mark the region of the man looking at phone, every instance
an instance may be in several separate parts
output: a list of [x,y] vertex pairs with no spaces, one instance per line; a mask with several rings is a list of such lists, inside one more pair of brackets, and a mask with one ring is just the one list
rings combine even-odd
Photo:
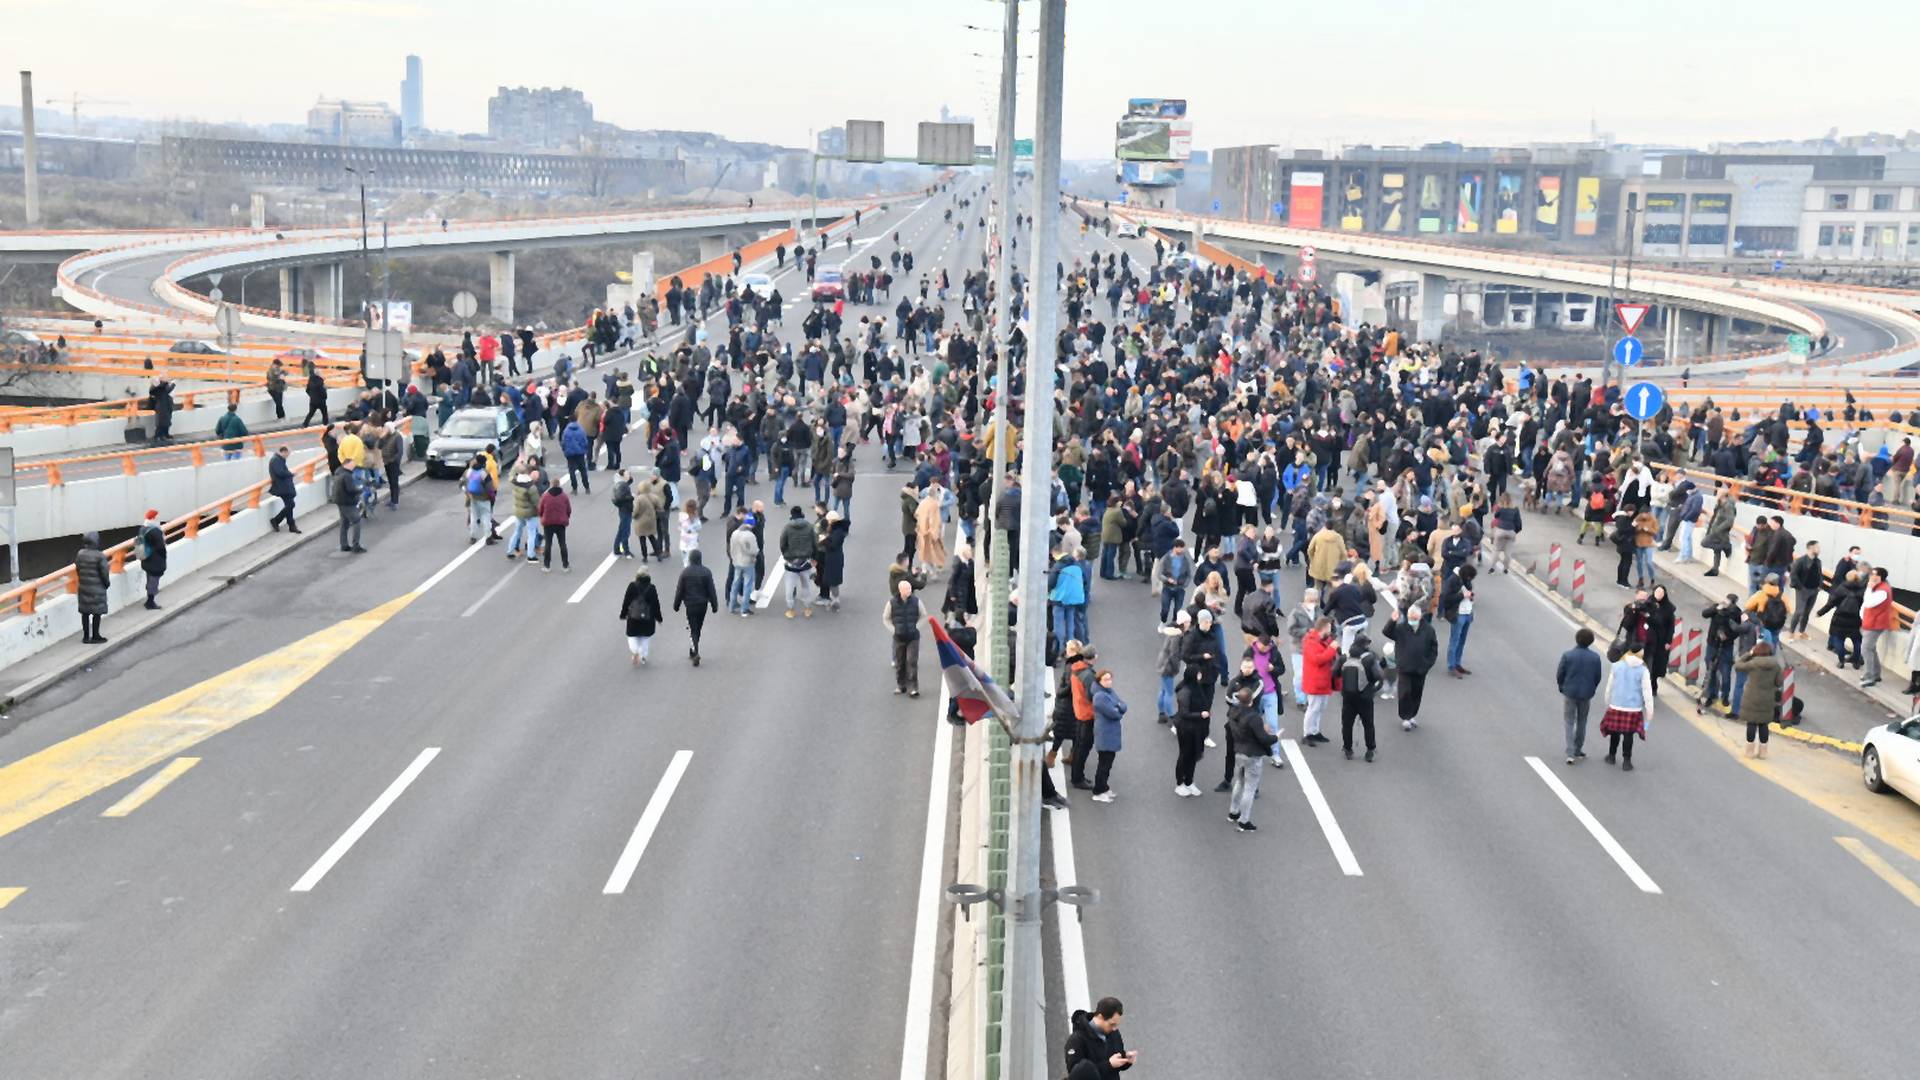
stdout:
[[1092,1012],[1076,1009],[1071,1016],[1071,1032],[1065,1043],[1065,1058],[1070,1080],[1110,1080],[1134,1065],[1137,1054],[1126,1050],[1119,1028],[1123,1012],[1122,1002],[1113,997],[1099,999]]

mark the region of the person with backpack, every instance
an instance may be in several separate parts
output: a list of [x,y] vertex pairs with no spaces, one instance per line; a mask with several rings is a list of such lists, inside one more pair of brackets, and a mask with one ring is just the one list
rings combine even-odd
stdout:
[[1308,747],[1332,741],[1320,731],[1325,707],[1336,692],[1335,671],[1339,650],[1331,619],[1321,614],[1302,641],[1302,687],[1307,700],[1301,744]]
[[336,506],[339,519],[339,545],[342,552],[365,553],[366,549],[361,544],[363,483],[358,469],[344,458],[341,465],[332,475],[331,490],[332,501]]
[[1597,474],[1588,480],[1588,490],[1580,529],[1576,538],[1576,545],[1582,545],[1590,530],[1596,538],[1596,546],[1604,533],[1604,527],[1612,516],[1609,497],[1603,485],[1603,478]]
[[467,507],[470,542],[490,545],[496,542],[492,525],[492,509],[495,492],[493,482],[483,457],[476,454],[471,460],[463,478],[463,492]]
[[1264,765],[1279,744],[1279,737],[1261,715],[1258,704],[1261,694],[1258,680],[1238,680],[1228,699],[1228,742],[1233,764],[1228,817],[1243,832],[1250,832],[1256,829],[1252,816]]
[[1384,681],[1378,657],[1373,653],[1368,635],[1363,631],[1355,636],[1346,654],[1340,673],[1341,715],[1344,758],[1353,759],[1353,731],[1356,718],[1363,728],[1366,763],[1375,761],[1376,739],[1374,717],[1374,699]]
[[148,509],[145,514],[142,525],[135,534],[135,552],[145,577],[145,608],[149,610],[160,610],[157,599],[160,583],[167,569],[167,547],[164,529],[159,522],[158,510]]
[[1777,648],[1779,644],[1779,635],[1786,626],[1790,616],[1790,606],[1783,595],[1781,579],[1777,575],[1769,573],[1745,605],[1745,609],[1754,614],[1760,625],[1761,636]]
[[630,667],[644,666],[649,660],[650,642],[662,617],[659,594],[651,579],[648,567],[643,563],[626,589],[621,602],[620,616],[624,623],[625,634],[630,653]]

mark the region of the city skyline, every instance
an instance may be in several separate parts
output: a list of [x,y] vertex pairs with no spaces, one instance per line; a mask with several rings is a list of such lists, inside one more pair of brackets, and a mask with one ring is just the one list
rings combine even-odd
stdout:
[[[1449,141],[1492,144],[1580,140],[1595,128],[1631,143],[1697,145],[1719,140],[1803,137],[1827,131],[1906,130],[1900,73],[1885,65],[1851,67],[1843,83],[1786,60],[1766,62],[1758,79],[1755,58],[1794,57],[1804,49],[1801,13],[1775,1],[1751,5],[1733,26],[1714,14],[1631,0],[1604,13],[1536,11],[1520,36],[1499,26],[1508,10],[1484,0],[1465,0],[1442,13],[1399,11],[1382,0],[1358,0],[1338,13],[1287,11],[1240,2],[1202,4],[1188,50],[1180,33],[1148,33],[1161,9],[1140,0],[1116,0],[1069,13],[1063,148],[1069,159],[1109,156],[1113,122],[1130,96],[1185,97],[1198,149],[1262,142],[1309,148]],[[709,59],[693,48],[610,49],[609,64],[579,64],[581,22],[605,25],[616,40],[687,42],[712,32],[699,12],[670,7],[627,21],[573,0],[553,0],[538,24],[520,26],[520,9],[485,0],[459,8],[427,0],[389,5],[349,0],[319,9],[287,9],[264,0],[210,0],[190,14],[161,22],[132,41],[55,34],[14,66],[32,68],[42,96],[132,100],[95,114],[256,124],[296,123],[317,97],[388,101],[399,111],[406,54],[417,54],[434,73],[431,128],[459,132],[486,131],[487,100],[500,84],[577,88],[594,104],[597,116],[622,127],[709,130],[740,140],[805,147],[809,133],[856,117],[887,121],[890,152],[908,153],[917,121],[936,119],[942,106],[976,118],[976,142],[991,142],[999,51],[996,6],[840,0],[832,42],[795,49],[816,28],[817,12],[748,0],[749,17],[728,24],[727,54],[777,56],[769,65]],[[285,54],[261,44],[297,32],[303,54],[329,56],[325,69],[287,68]],[[1022,34],[1020,134],[1030,134],[1033,37]],[[1920,28],[1920,13],[1887,5],[1876,22],[1890,39]],[[225,75],[160,59],[219,49]],[[101,0],[80,0],[64,9],[78,20],[118,14]],[[24,16],[26,0],[0,0],[0,18]],[[513,22],[513,51],[499,52],[497,35]],[[1686,41],[1714,43],[1687,56]],[[697,84],[701,93],[664,92]]]

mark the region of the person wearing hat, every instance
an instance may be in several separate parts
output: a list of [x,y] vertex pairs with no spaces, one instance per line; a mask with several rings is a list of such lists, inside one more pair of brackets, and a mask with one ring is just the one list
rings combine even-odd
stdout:
[[135,549],[145,576],[145,608],[151,610],[161,609],[156,599],[161,579],[167,571],[167,547],[164,530],[159,521],[158,510],[150,509],[145,512],[144,522],[136,534]]
[[819,553],[817,537],[813,527],[806,521],[802,507],[796,506],[790,508],[790,517],[778,540],[784,568],[783,583],[786,610],[785,617],[789,619],[794,617],[796,607],[803,607],[805,617],[811,618],[813,614],[813,599],[810,578],[815,560]]

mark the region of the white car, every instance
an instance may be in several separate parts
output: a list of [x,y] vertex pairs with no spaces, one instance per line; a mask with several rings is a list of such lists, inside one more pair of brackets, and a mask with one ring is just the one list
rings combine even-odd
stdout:
[[170,347],[169,352],[173,354],[184,355],[227,356],[229,351],[212,341],[189,339],[176,342]]
[[1115,225],[1114,232],[1117,237],[1124,238],[1137,238],[1141,236],[1141,229],[1139,225],[1129,221],[1122,221]]
[[775,288],[773,280],[769,275],[762,273],[746,273],[741,275],[735,280],[740,291],[751,289],[755,296],[763,301],[772,294]]
[[1861,766],[1863,781],[1869,790],[1878,793],[1891,789],[1899,792],[1915,802],[1920,803],[1920,714],[1901,721],[1897,720],[1884,725],[1877,725],[1868,731],[1862,741]]

